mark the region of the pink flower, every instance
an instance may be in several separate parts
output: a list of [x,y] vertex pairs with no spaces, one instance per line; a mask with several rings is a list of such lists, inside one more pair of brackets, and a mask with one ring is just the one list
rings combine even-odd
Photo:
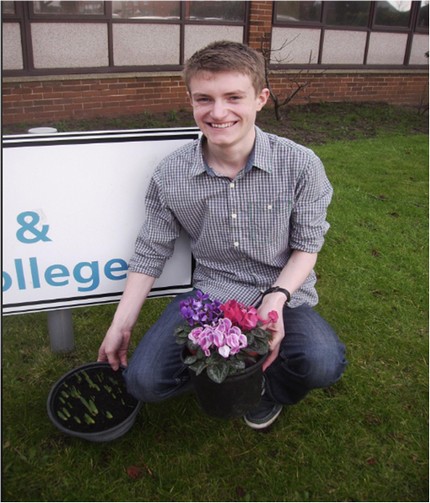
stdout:
[[268,315],[270,322],[275,323],[278,321],[279,316],[277,311],[272,310],[272,311],[269,312]]
[[236,331],[231,331],[226,337],[226,341],[228,345],[231,349],[230,353],[233,355],[233,354],[237,354],[242,348],[247,347],[247,339],[245,335],[241,333],[237,333]]
[[199,345],[200,336],[202,331],[204,330],[203,327],[198,327],[194,329],[189,333],[188,337],[194,344]]
[[219,348],[223,346],[224,344],[224,335],[223,331],[218,328],[214,328],[212,332],[213,338],[213,342],[215,346]]

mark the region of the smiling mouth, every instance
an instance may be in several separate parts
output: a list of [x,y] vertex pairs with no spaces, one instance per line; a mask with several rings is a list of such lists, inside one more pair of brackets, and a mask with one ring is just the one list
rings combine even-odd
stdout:
[[233,126],[237,123],[235,122],[230,122],[226,123],[209,123],[210,126],[215,129],[225,129]]

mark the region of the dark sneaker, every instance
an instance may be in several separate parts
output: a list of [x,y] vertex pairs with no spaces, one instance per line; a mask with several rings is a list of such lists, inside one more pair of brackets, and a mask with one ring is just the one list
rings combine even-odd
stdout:
[[282,410],[283,406],[274,402],[263,396],[258,406],[247,413],[244,417],[245,423],[252,428],[258,430],[268,428],[277,419],[280,414]]

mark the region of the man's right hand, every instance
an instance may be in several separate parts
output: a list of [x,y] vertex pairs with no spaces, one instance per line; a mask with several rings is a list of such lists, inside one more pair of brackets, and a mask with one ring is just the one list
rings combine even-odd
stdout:
[[124,330],[116,328],[113,324],[107,332],[105,337],[99,349],[97,362],[108,362],[114,371],[118,370],[120,365],[127,367],[127,354],[131,336],[131,330]]
[[106,334],[104,339],[99,349],[97,361],[104,362],[109,362],[113,370],[117,370],[120,365],[127,366],[127,354],[133,328],[138,318],[139,313],[145,300],[153,285],[155,278],[147,275],[133,272],[129,272],[124,291],[118,306],[112,323]]

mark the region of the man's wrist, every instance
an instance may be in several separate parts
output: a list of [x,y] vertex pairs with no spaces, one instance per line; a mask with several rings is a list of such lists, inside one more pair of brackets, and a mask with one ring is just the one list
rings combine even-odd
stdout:
[[289,291],[286,289],[278,286],[274,286],[269,288],[262,293],[262,295],[263,299],[266,295],[273,294],[277,293],[276,294],[280,293],[284,295],[285,297],[285,304],[289,303],[291,299],[291,295]]

